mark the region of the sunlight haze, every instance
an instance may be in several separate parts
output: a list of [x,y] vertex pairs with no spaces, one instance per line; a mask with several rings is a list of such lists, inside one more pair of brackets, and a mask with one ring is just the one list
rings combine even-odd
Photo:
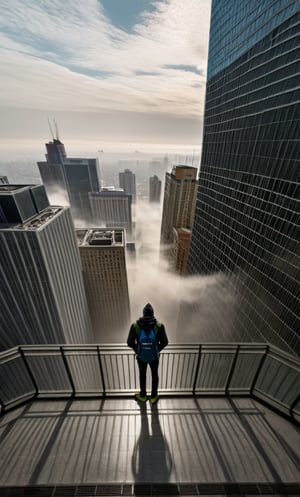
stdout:
[[2,12],[0,23],[1,90],[0,95],[1,115],[0,130],[3,153],[0,160],[6,160],[7,151],[20,153],[20,140],[36,140],[36,147],[42,149],[42,143],[50,138],[47,119],[55,117],[58,121],[62,140],[98,141],[100,149],[107,143],[128,142],[179,145],[199,145],[201,141],[205,87],[210,4],[209,0],[166,0],[162,1],[118,0],[90,0],[82,1],[34,0],[1,0]]

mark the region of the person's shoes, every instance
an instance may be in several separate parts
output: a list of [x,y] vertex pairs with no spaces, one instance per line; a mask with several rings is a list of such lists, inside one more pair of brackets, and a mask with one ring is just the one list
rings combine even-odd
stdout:
[[157,394],[155,397],[151,397],[150,400],[151,404],[156,404],[159,398]]
[[138,393],[136,394],[135,395],[135,399],[141,402],[146,402],[147,398],[147,396],[143,396],[139,393]]

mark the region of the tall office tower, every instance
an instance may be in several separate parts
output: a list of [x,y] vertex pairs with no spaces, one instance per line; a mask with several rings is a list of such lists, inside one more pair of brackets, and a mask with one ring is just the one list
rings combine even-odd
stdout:
[[74,218],[90,222],[91,218],[90,206],[88,196],[88,192],[96,192],[100,190],[99,168],[98,159],[94,158],[68,158],[64,157],[61,162],[38,162],[39,171],[49,197],[60,190],[66,193],[70,203],[72,214]]
[[149,202],[154,202],[158,203],[160,202],[161,194],[161,181],[155,174],[154,176],[149,178]]
[[80,343],[93,341],[93,337],[81,271],[80,259],[71,214],[68,208],[50,206],[43,186],[0,185],[0,312],[0,348],[10,348],[21,344],[58,343]]
[[125,255],[125,234],[123,229],[116,229],[96,228],[98,229],[76,230],[86,292],[92,323],[95,338],[97,342],[119,342],[123,340],[128,328],[130,317],[129,297]]
[[293,353],[300,354],[299,292],[299,216],[300,104],[299,70],[300,64],[300,1],[267,0],[263,2],[252,1],[244,2],[213,0],[211,21],[203,146],[195,220],[188,264],[188,272],[207,274],[222,272],[227,278],[236,300],[234,326],[237,333],[246,340],[265,340]]
[[119,173],[119,186],[127,193],[132,195],[132,201],[135,202],[136,200],[136,175],[129,170],[130,169],[125,169],[125,171]]
[[173,228],[184,228],[191,229],[193,225],[197,190],[197,179],[196,181],[197,168],[182,165],[180,166],[174,166],[171,173],[166,173],[161,230],[161,249],[163,254],[168,258],[173,254]]
[[44,185],[48,196],[52,197],[51,196],[59,192],[63,192],[66,196],[69,199],[62,163],[56,162],[58,163],[52,163],[45,161],[38,161],[38,166],[43,185]]
[[66,153],[64,144],[60,141],[58,137],[57,138],[53,138],[53,141],[51,141],[45,144],[47,152],[46,157],[47,162],[53,164],[58,163],[58,164],[62,163],[63,160],[67,158],[67,154]]
[[7,184],[9,183],[8,180],[7,176],[0,176],[0,184]]
[[192,231],[188,229],[182,228],[173,228],[173,235],[174,239],[173,244],[174,255],[173,253],[174,268],[177,273],[181,275],[186,274],[188,255],[191,241]]
[[68,158],[63,161],[63,170],[70,202],[72,213],[74,217],[89,222],[91,221],[91,215],[89,199],[89,192],[99,192],[100,188],[99,169],[98,158]]
[[63,160],[67,157],[64,145],[58,138],[53,138],[53,140],[45,144],[47,153],[46,154],[46,161],[37,162],[42,181],[46,189],[47,194],[51,195],[55,193],[59,190],[61,190],[67,193],[67,188],[66,184],[63,170],[62,165]]
[[101,192],[89,193],[89,198],[92,215],[92,221],[94,225],[112,228],[125,228],[127,237],[131,238],[132,232],[132,196],[122,191],[116,190],[107,190],[103,189]]

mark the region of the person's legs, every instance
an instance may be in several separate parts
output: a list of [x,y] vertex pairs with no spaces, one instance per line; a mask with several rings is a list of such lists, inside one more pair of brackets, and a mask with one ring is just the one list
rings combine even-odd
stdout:
[[157,397],[158,391],[158,384],[159,380],[158,373],[159,360],[158,359],[149,363],[151,369],[152,377],[152,384],[151,399],[153,399]]
[[140,396],[142,397],[146,397],[146,377],[147,363],[139,360],[140,359],[137,359],[139,370],[140,390]]

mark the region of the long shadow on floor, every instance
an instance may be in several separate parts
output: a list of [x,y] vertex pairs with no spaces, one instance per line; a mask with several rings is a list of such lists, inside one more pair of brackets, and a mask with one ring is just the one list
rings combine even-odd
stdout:
[[135,482],[153,482],[153,481],[165,483],[169,481],[170,476],[172,469],[172,459],[168,444],[163,434],[160,423],[158,404],[152,405],[149,414],[147,411],[146,403],[140,403],[141,424],[141,428],[139,437],[134,447],[131,460],[132,472]]

